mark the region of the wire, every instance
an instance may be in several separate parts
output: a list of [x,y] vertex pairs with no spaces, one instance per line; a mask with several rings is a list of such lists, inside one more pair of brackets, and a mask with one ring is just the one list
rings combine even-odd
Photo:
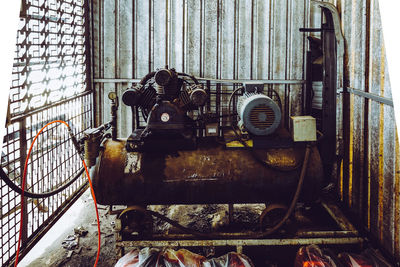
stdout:
[[[14,267],[16,267],[18,263],[21,240],[22,235],[23,217],[23,209],[24,197],[26,177],[29,158],[33,148],[33,146],[38,137],[43,131],[46,127],[54,123],[59,123],[63,124],[67,127],[69,132],[71,132],[71,127],[64,121],[60,120],[56,120],[46,124],[45,126],[41,128],[34,138],[28,152],[25,162],[23,176],[22,186],[21,191],[21,208],[20,212],[21,216],[20,221],[20,226],[16,256]],[[82,157],[82,162],[88,179],[95,207],[97,221],[98,231],[98,248],[95,262],[93,267],[97,266],[98,261],[100,253],[101,239],[100,223],[98,211],[97,204],[93,188],[88,169],[83,158]]]

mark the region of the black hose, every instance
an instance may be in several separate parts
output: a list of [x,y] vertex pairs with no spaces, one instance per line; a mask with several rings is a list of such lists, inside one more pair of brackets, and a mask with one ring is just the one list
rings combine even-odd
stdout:
[[37,199],[42,198],[46,198],[54,195],[62,191],[68,187],[74,182],[82,175],[85,170],[84,168],[81,168],[75,176],[69,181],[67,183],[52,191],[44,193],[34,193],[27,191],[22,191],[22,189],[13,182],[4,171],[0,166],[0,178],[13,190],[19,194],[25,193],[24,194],[24,196],[31,198]]
[[199,83],[197,79],[192,75],[184,73],[177,73],[178,75],[185,76],[191,78],[196,85],[200,84]]
[[151,72],[149,73],[145,76],[143,77],[139,83],[140,84],[144,86],[147,82],[149,80],[157,73],[155,72]]
[[259,233],[254,235],[254,238],[260,238],[264,237],[273,233],[277,230],[285,223],[292,213],[293,212],[301,192],[302,186],[304,181],[307,168],[310,155],[311,148],[311,144],[307,144],[306,150],[299,179],[295,194],[289,207],[285,215],[280,222],[275,225],[275,226],[264,232],[263,231]]

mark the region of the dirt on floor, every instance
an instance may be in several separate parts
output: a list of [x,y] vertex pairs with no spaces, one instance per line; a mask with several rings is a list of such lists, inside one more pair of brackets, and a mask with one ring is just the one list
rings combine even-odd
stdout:
[[[88,190],[82,196],[80,200],[83,200],[84,205],[79,212],[79,217],[74,225],[66,225],[65,231],[61,234],[51,246],[47,248],[43,254],[31,262],[28,266],[36,267],[59,266],[84,267],[93,266],[94,262],[96,258],[98,241],[98,232],[96,218],[93,201]],[[98,265],[100,267],[107,267],[114,266],[118,259],[115,250],[115,241],[113,229],[113,223],[116,216],[108,215],[108,207],[104,206],[98,205],[101,229],[101,250]],[[82,231],[87,230],[86,235],[80,236],[74,232],[75,228]],[[71,249],[63,248],[63,244],[65,246],[71,245]],[[77,243],[75,247],[73,242]]]
[[[64,231],[51,246],[46,249],[45,253],[32,261],[29,265],[33,267],[60,266],[82,267],[93,266],[97,254],[98,234],[93,202],[89,190],[82,195],[81,199],[84,204],[79,213],[76,223],[72,225],[67,225]],[[158,212],[186,226],[202,232],[208,232],[227,229],[228,223],[228,205],[175,205],[171,206],[157,205],[147,207],[150,209]],[[97,267],[114,266],[118,259],[115,248],[115,240],[113,226],[116,215],[109,215],[109,207],[98,205],[99,211],[101,230],[101,251]],[[258,226],[258,218],[266,205],[235,205],[234,220],[237,227],[250,230],[256,230]],[[153,232],[175,233],[179,233],[179,230],[164,222],[156,218],[154,220]],[[88,230],[86,235],[73,237],[75,229]],[[78,243],[69,249],[62,247],[72,243],[74,242]],[[196,251],[196,253],[203,252],[204,256],[210,256],[209,251]]]

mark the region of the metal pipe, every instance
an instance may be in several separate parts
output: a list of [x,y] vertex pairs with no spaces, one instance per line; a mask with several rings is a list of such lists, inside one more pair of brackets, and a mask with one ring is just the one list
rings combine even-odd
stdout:
[[282,239],[245,239],[223,240],[156,240],[124,241],[116,242],[116,247],[193,247],[216,246],[293,246],[317,244],[322,245],[358,244],[364,242],[363,238],[357,237],[344,237],[342,238],[304,238]]
[[[358,233],[357,231],[344,231],[338,230],[336,231],[300,231],[296,233],[294,237],[299,238],[320,238],[341,237],[357,237]],[[155,234],[151,236],[151,240],[183,240],[196,239],[196,235],[190,234]],[[214,239],[234,239],[243,238],[243,239],[251,237],[254,232],[241,232],[229,233],[223,232],[214,234]]]
[[[203,82],[210,81],[216,83],[223,83],[236,84],[247,83],[251,82],[263,84],[284,84],[299,85],[304,84],[307,82],[304,80],[278,80],[261,79],[257,80],[245,79],[225,79],[203,78],[195,78],[199,81],[205,81]],[[95,80],[94,78],[94,83],[139,83],[143,84],[142,80],[133,78],[122,78],[116,79],[100,78],[96,78]]]

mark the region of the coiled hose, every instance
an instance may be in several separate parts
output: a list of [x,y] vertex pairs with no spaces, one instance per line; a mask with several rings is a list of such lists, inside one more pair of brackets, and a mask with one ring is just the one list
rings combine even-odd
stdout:
[[[20,226],[17,249],[15,262],[14,266],[16,267],[18,264],[19,256],[21,241],[22,234],[23,218],[23,205],[24,201],[25,187],[27,171],[28,163],[33,146],[36,141],[38,137],[43,131],[45,128],[54,123],[59,123],[64,124],[67,128],[72,137],[72,132],[70,126],[64,121],[60,120],[56,120],[46,124],[45,126],[41,128],[34,138],[29,149],[25,162],[23,175],[22,186],[20,193],[21,195],[21,208],[20,215],[21,213],[20,222]],[[101,238],[100,223],[98,211],[97,204],[93,188],[88,169],[83,158],[82,157],[82,162],[87,176],[91,191],[95,207],[97,221],[98,233],[98,248],[94,265],[94,267],[98,265],[97,264],[99,259],[101,242]],[[71,182],[67,183],[70,184]]]

